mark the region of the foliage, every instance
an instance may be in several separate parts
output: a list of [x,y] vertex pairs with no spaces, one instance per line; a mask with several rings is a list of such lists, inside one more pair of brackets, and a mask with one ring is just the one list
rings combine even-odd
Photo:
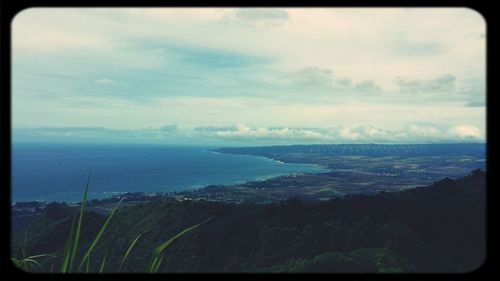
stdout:
[[[374,196],[358,195],[322,202],[293,199],[269,204],[232,204],[221,202],[162,200],[146,202],[120,208],[92,251],[93,260],[89,271],[102,271],[100,265],[105,264],[105,272],[144,272],[147,267],[153,272],[406,272],[467,272],[481,265],[485,255],[485,172],[476,171],[471,175],[461,179],[440,181],[432,185],[393,193],[382,193]],[[73,220],[77,221],[74,211],[68,210],[65,216],[54,217],[45,212],[27,228],[31,238],[30,253],[53,253],[58,256],[63,256],[65,239],[71,231]],[[80,239],[82,248],[89,248],[106,219],[102,216],[85,210]],[[14,249],[22,245],[23,232],[17,232],[13,245]],[[192,231],[200,221],[204,221],[208,217],[217,217],[209,223]],[[50,267],[51,260],[47,258],[39,261],[44,270]],[[171,244],[176,235],[191,233]]]
[[[76,271],[72,271],[76,262],[79,242],[80,242],[82,225],[86,200],[91,177],[90,172],[83,193],[83,198],[80,204],[80,208],[78,220],[73,216],[71,227],[62,254],[60,265],[60,273],[81,272],[85,266],[84,272],[90,272],[91,264],[91,260],[90,256],[93,251],[105,232],[122,201],[119,201],[113,209],[91,242],[88,248],[80,259],[80,262]],[[43,267],[36,259],[49,256],[55,258],[56,256],[52,254],[42,254],[27,256],[28,241],[27,234],[27,230],[25,230],[25,235],[21,245],[22,254],[22,258],[10,257],[13,264],[27,272],[38,267],[39,271],[44,271]],[[163,258],[162,253],[173,241],[183,236],[192,231],[201,225],[213,218],[211,217],[203,222],[185,229],[167,241],[162,243],[155,248],[152,253],[150,262],[145,271],[152,274],[157,272]],[[68,211],[68,207],[61,204],[52,204],[45,212],[45,217],[52,220],[60,218],[60,214],[53,211]],[[120,271],[123,264],[142,233],[131,242],[122,259],[118,271]],[[106,249],[102,260],[99,266],[99,273],[103,273],[105,268],[107,253]],[[53,263],[50,271],[52,272],[55,263]],[[63,221],[70,218],[63,218]]]

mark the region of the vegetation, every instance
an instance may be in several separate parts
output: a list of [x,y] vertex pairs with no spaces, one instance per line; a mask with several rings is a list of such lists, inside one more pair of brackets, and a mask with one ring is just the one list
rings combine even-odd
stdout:
[[[90,272],[91,268],[91,254],[103,236],[111,221],[120,206],[121,201],[118,202],[106,219],[93,239],[81,258],[76,270],[74,270],[77,260],[77,255],[79,252],[79,246],[82,230],[82,224],[84,217],[84,210],[87,199],[88,190],[91,178],[90,172],[85,186],[78,216],[78,220],[73,214],[71,226],[64,248],[60,262],[60,273],[81,272]],[[28,240],[27,230],[25,230],[24,239],[21,246],[22,254],[22,259],[14,257],[11,258],[14,264],[25,271],[44,271],[44,267],[37,259],[48,257],[57,258],[57,255],[49,254],[42,254],[27,256]],[[177,239],[185,235],[211,219],[211,217],[199,224],[188,227],[173,237],[157,246],[152,252],[150,261],[146,268],[145,272],[150,273],[156,273],[163,259],[163,251],[173,242]],[[126,259],[142,234],[141,232],[131,243],[124,255],[117,270],[120,271]],[[99,265],[99,273],[103,273],[106,265],[107,249],[106,249],[102,260],[95,265]],[[54,215],[59,216],[60,212],[54,212],[53,208],[48,208],[47,213],[49,217]],[[69,221],[70,217],[66,217],[61,221]],[[53,261],[50,272],[52,272],[55,264]],[[75,224],[77,222],[75,229]]]
[[445,177],[462,177],[472,170],[479,168],[485,169],[486,151],[486,144],[425,144],[393,145],[371,144],[340,144],[336,145],[302,145],[280,146],[219,148],[214,151],[221,153],[246,154],[265,157],[287,163],[306,163],[319,165],[331,171],[323,173],[301,174],[293,176],[281,177],[263,181],[240,184],[226,188],[208,188],[180,193],[190,198],[222,199],[236,201],[238,199],[249,202],[260,202],[265,203],[278,200],[284,197],[298,197],[309,200],[326,200],[351,194],[375,194],[381,191],[393,191],[420,186],[428,185]]
[[[445,178],[429,186],[391,193],[382,191],[376,195],[353,195],[323,202],[294,199],[268,204],[232,203],[200,201],[180,201],[170,198],[141,203],[117,209],[98,242],[93,243],[106,221],[105,215],[84,211],[77,255],[79,264],[84,263],[80,270],[93,272],[167,272],[465,272],[473,270],[481,265],[485,256],[485,172],[476,169],[471,175],[455,180]],[[51,253],[58,257],[64,257],[66,238],[71,236],[76,209],[61,203],[50,203],[37,218],[14,235],[13,250],[21,248],[27,230],[28,240],[25,244],[31,253]],[[29,271],[49,271],[53,263],[60,267],[60,259],[45,257],[38,261],[40,266],[30,266]],[[207,217],[215,217],[208,224],[173,244],[172,241],[197,227],[200,221],[205,221]],[[84,255],[94,243],[89,260],[83,259]],[[164,237],[174,237],[165,242]],[[163,253],[168,245],[168,254]]]

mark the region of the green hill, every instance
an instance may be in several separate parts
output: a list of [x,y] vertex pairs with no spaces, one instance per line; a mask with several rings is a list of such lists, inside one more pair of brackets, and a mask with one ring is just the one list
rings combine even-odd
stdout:
[[[437,182],[430,186],[392,193],[382,192],[376,195],[355,195],[323,202],[294,199],[268,204],[234,204],[222,202],[159,200],[121,207],[117,212],[91,256],[90,271],[98,271],[106,252],[106,265],[103,272],[116,272],[123,257],[132,240],[143,233],[124,264],[122,272],[143,272],[152,250],[159,244],[187,227],[201,222],[213,216],[212,220],[176,241],[165,252],[165,257],[159,269],[160,272],[465,272],[473,270],[482,264],[485,254],[485,173],[477,169],[470,175],[457,180],[445,179]],[[39,216],[25,227],[16,230],[12,244],[13,256],[21,256],[21,244],[27,233],[27,250],[29,254],[52,253],[57,256],[40,259],[41,268],[37,267],[34,271],[48,271],[52,268],[58,268],[71,223],[71,218],[77,209],[60,203],[50,203]],[[86,248],[105,220],[105,215],[86,211],[82,225],[81,242],[82,249]]]

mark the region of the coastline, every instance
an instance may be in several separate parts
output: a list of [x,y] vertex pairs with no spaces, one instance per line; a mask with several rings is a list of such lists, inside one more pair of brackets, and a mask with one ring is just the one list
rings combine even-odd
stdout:
[[[237,197],[245,198],[239,201],[251,200],[267,202],[277,200],[281,198],[297,196],[303,198],[325,200],[329,198],[358,193],[371,194],[381,191],[395,191],[414,186],[425,185],[441,178],[463,176],[475,168],[485,169],[483,160],[472,154],[468,157],[476,160],[465,163],[459,161],[465,156],[441,155],[437,162],[435,156],[430,157],[426,155],[414,158],[398,155],[388,157],[383,155],[379,156],[366,155],[360,156],[331,155],[320,153],[307,153],[281,152],[277,151],[248,153],[248,148],[238,149],[221,147],[223,148],[207,148],[206,151],[217,154],[223,154],[244,155],[261,158],[281,164],[302,164],[313,165],[323,170],[319,172],[292,172],[284,174],[261,176],[228,184],[221,183],[194,185],[184,190],[172,191],[115,191],[109,196],[92,199],[96,202],[111,202],[119,200],[125,196],[129,201],[138,200],[151,200],[159,198],[176,198],[180,200],[208,200],[238,202]],[[41,201],[15,201],[10,204],[36,202],[44,203],[57,202],[63,202],[63,200]],[[454,165],[455,170],[451,174],[448,170],[448,165]],[[79,204],[79,200],[65,200],[71,204]],[[427,165],[426,170],[418,169],[418,165]],[[466,163],[479,163],[475,167]]]
[[153,147],[139,145],[124,149],[120,146],[109,145],[82,147],[78,144],[68,144],[62,147],[48,143],[41,148],[36,144],[28,144],[13,150],[12,178],[10,203],[37,201],[42,202],[78,202],[81,198],[82,189],[91,166],[94,170],[88,198],[107,198],[127,192],[167,192],[199,189],[211,184],[234,185],[243,184],[250,181],[263,181],[277,176],[303,172],[324,172],[315,165],[284,165],[266,157],[250,155],[229,155],[212,151],[217,147],[196,146],[179,149],[171,146]]
[[[161,198],[165,199],[174,197],[180,194],[189,193],[203,190],[215,186],[225,188],[229,188],[244,185],[250,185],[255,183],[259,183],[271,180],[275,180],[302,175],[326,174],[332,171],[331,169],[324,165],[309,163],[303,163],[285,162],[271,157],[249,154],[238,154],[214,151],[213,149],[209,149],[206,151],[219,155],[227,154],[236,155],[244,155],[264,159],[275,162],[279,164],[301,164],[312,165],[322,169],[328,169],[329,171],[313,173],[315,172],[296,172],[284,174],[264,176],[259,176],[250,180],[244,180],[229,184],[215,184],[195,185],[183,190],[175,191],[122,191],[104,192],[104,194],[111,193],[111,195],[104,196],[88,200],[90,202],[117,202],[127,195],[133,198],[128,198],[128,201],[147,198],[151,200]],[[75,206],[79,205],[81,201],[57,200],[22,200],[20,201],[11,201],[11,208],[15,208],[16,204],[21,206],[25,205],[32,206],[28,208],[34,208],[41,205],[44,206],[51,203],[66,203],[69,205]]]
[[[239,155],[245,155],[254,157],[258,157],[273,161],[279,164],[300,164],[313,165],[321,169],[325,169],[329,171],[314,173],[310,173],[313,174],[329,173],[333,171],[331,168],[326,165],[318,164],[319,163],[298,162],[292,162],[290,161],[277,159],[271,156],[267,155],[262,155],[247,153],[237,153],[225,152],[221,152],[211,149],[207,150],[209,151],[218,154]],[[220,149],[222,148],[218,148],[216,149]]]

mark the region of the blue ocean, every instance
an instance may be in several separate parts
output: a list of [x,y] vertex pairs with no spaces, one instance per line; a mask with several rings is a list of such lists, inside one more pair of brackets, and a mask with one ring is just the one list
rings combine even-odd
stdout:
[[37,200],[42,201],[80,201],[89,171],[92,167],[92,178],[88,195],[89,199],[110,197],[123,192],[165,192],[189,190],[212,184],[222,184],[226,185],[258,180],[262,180],[277,176],[304,172],[311,173],[328,171],[320,166],[308,164],[293,164],[283,163],[263,157],[244,155],[220,154],[210,150],[216,147],[136,144],[85,144],[63,143],[12,143],[12,180],[11,184],[12,202]]

